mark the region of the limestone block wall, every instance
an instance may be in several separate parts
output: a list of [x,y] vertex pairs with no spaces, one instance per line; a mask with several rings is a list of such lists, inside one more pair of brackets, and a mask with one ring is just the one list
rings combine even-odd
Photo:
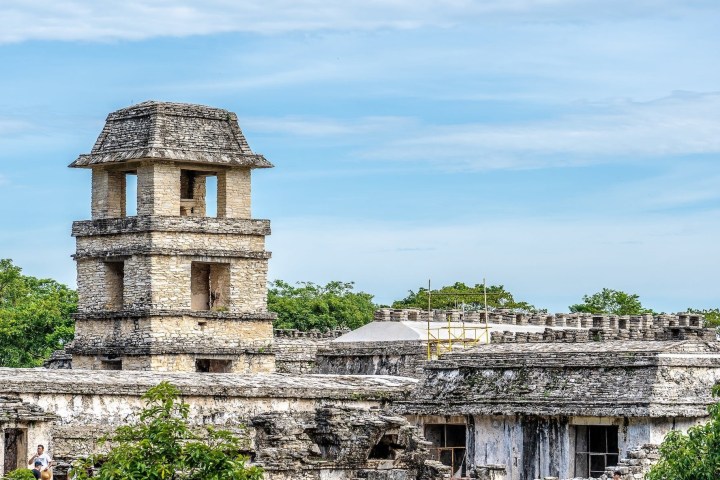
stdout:
[[335,330],[327,332],[313,331],[305,332],[292,329],[275,329],[274,333],[273,348],[276,360],[276,371],[280,373],[291,373],[296,374],[317,373],[316,357],[319,348],[327,345],[334,339],[348,331],[346,330]]
[[218,198],[218,206],[217,211],[218,217],[229,218],[251,218],[251,169],[229,169],[219,171],[217,177],[218,190],[217,194]]
[[137,169],[138,181],[137,187],[138,191],[137,215],[157,215],[180,216],[180,167],[170,162],[154,162],[142,163]]
[[[77,259],[77,280],[79,301],[78,305],[79,311],[119,310],[115,301],[117,297],[116,282],[105,260],[98,258]],[[150,262],[147,257],[136,255],[124,258],[124,273],[122,295],[122,309],[145,308],[150,304],[151,294],[150,269]]]
[[192,306],[192,292],[191,288],[192,262],[219,263],[228,263],[230,279],[228,287],[228,298],[223,310],[234,313],[262,313],[266,312],[267,295],[266,291],[267,271],[267,259],[225,258],[198,256],[154,256],[150,258],[152,281],[151,288],[152,299],[149,303],[151,308],[173,310],[190,310]]
[[93,219],[125,217],[126,213],[126,181],[125,172],[103,168],[93,168],[92,175],[91,213]]
[[[222,313],[207,316],[173,315],[160,313],[156,316],[145,317],[85,318],[80,317],[75,320],[77,333],[72,345],[73,351],[100,355],[117,354],[138,355],[153,352],[160,353],[223,354],[228,355],[244,353],[246,349],[261,349],[271,354],[272,334],[272,325],[271,318],[244,318]],[[73,359],[73,368],[85,368],[77,366]]]
[[416,377],[422,374],[420,368],[427,359],[427,350],[426,343],[420,342],[403,341],[399,342],[384,342],[380,345],[372,342],[359,342],[355,343],[343,342],[331,342],[318,348],[316,356],[317,373],[371,375],[397,375],[411,377]]

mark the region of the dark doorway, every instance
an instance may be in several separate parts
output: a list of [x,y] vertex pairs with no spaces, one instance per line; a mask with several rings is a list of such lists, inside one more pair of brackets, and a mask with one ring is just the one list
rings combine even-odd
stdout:
[[4,472],[6,473],[26,466],[27,450],[27,429],[8,428],[4,430]]
[[231,373],[232,360],[208,359],[196,359],[196,371],[204,373]]
[[589,478],[598,478],[604,473],[607,467],[613,466],[617,465],[619,456],[618,439],[618,426],[576,425],[576,443],[575,476]]

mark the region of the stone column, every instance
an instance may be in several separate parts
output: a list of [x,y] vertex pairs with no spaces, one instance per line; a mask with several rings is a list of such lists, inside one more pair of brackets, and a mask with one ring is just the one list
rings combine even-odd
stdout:
[[251,173],[250,169],[231,169],[218,172],[217,179],[217,195],[218,199],[217,216],[220,218],[251,218]]

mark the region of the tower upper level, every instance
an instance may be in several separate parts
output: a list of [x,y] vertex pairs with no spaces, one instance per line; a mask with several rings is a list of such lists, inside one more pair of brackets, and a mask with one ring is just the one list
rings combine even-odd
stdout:
[[250,173],[252,168],[268,168],[274,166],[261,155],[252,152],[240,128],[235,114],[226,110],[197,105],[149,101],[119,110],[108,115],[105,125],[90,153],[79,156],[69,167],[93,169],[92,219],[126,217],[126,175],[137,175],[137,215],[190,216],[206,216],[205,192],[206,177],[217,176],[217,216],[223,218],[250,218]]

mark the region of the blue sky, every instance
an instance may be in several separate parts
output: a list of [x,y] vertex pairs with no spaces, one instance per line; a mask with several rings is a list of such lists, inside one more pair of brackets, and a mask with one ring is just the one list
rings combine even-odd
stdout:
[[720,61],[720,5],[716,1],[620,0],[357,1],[325,2],[317,0],[157,1],[6,0],[0,4],[0,215],[0,257],[13,258],[28,274],[53,277],[74,286],[72,220],[89,218],[90,173],[65,168],[78,154],[90,151],[108,112],[149,99],[207,104],[235,111],[252,148],[277,166],[254,175],[253,216],[272,219],[270,277],[293,281],[355,281],[358,288],[387,303],[432,280],[435,286],[454,282],[503,284],[520,299],[559,313],[586,294],[608,287],[638,293],[646,305],[667,312],[720,306]]

